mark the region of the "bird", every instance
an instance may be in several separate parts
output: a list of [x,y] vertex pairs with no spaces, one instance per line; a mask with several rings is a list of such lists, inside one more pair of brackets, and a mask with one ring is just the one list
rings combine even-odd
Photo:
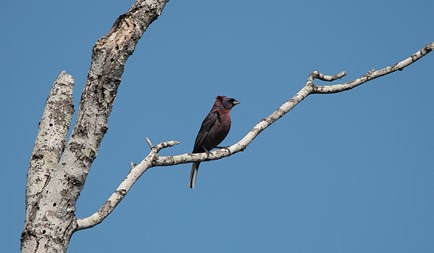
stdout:
[[[192,153],[199,153],[208,152],[219,145],[225,138],[229,132],[231,125],[231,120],[230,113],[232,108],[240,102],[235,99],[224,96],[217,96],[214,104],[212,108],[202,123],[199,131],[195,140],[194,147]],[[196,180],[200,163],[201,162],[194,162],[192,165],[189,187],[193,189],[196,183]]]

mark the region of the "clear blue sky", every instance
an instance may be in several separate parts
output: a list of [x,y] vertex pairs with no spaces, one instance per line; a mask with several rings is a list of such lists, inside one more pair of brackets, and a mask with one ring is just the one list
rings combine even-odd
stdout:
[[[310,97],[256,139],[245,151],[227,159],[202,164],[195,191],[188,188],[190,165],[152,169],[141,178],[117,209],[99,226],[74,234],[68,252],[258,252],[337,253],[432,252],[434,245],[434,99],[434,53],[401,72],[381,78],[345,93]],[[404,59],[434,39],[432,27],[434,4],[432,0],[398,1],[181,1],[171,0],[162,15],[146,32],[127,63],[113,112],[109,121],[109,129],[79,200],[76,215],[83,218],[97,210],[128,173],[130,162],[139,162],[149,151],[144,137],[148,136],[154,143],[166,140],[178,140],[182,144],[162,152],[167,155],[190,152],[201,122],[211,107],[216,95],[230,95],[242,103],[234,109],[232,130],[222,145],[230,145],[242,138],[256,123],[294,95],[304,84],[309,73],[316,68],[327,75],[347,70],[346,81]],[[38,125],[51,84],[60,71],[65,70],[76,79],[74,98],[77,107],[90,63],[91,49],[95,41],[106,33],[118,16],[128,10],[133,1],[82,1],[8,1],[3,4],[0,17],[2,25],[0,82],[3,86],[0,107],[2,118],[1,144],[3,201],[1,209],[1,252],[17,252],[24,219],[24,197],[26,172]]]

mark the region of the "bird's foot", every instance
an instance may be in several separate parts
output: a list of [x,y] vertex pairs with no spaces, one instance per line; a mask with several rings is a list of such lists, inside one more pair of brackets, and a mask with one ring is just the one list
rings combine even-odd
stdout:
[[231,146],[218,146],[215,148],[222,149],[227,149]]
[[224,149],[228,151],[230,153],[229,147],[231,146],[217,146],[219,147],[215,147],[219,149]]
[[209,151],[208,151],[203,145],[202,147],[205,153],[209,154],[211,152]]

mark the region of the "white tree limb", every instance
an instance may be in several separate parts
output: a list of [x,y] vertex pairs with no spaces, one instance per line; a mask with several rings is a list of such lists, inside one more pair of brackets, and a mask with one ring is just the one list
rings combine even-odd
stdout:
[[89,228],[94,226],[102,222],[114,209],[120,202],[138,179],[139,179],[142,174],[146,172],[149,168],[154,167],[153,162],[161,149],[174,146],[180,143],[176,141],[163,142],[153,147],[148,137],[146,139],[151,148],[150,152],[145,159],[144,159],[137,165],[131,164],[131,171],[114,192],[99,210],[92,215],[84,219],[78,219],[77,222],[78,226],[78,230]]
[[114,209],[128,192],[136,181],[151,167],[162,166],[168,166],[194,162],[215,160],[227,157],[242,151],[264,130],[291,110],[305,98],[311,94],[326,94],[342,92],[353,88],[379,77],[389,74],[398,70],[402,70],[426,55],[434,49],[434,41],[421,49],[411,56],[398,63],[376,71],[370,71],[365,75],[346,83],[321,86],[314,84],[315,79],[331,82],[346,76],[346,72],[341,72],[333,76],[325,75],[315,70],[310,74],[304,87],[294,96],[283,104],[268,116],[260,121],[239,141],[231,146],[206,153],[189,153],[172,156],[159,156],[158,153],[162,148],[170,147],[179,143],[176,141],[169,141],[153,146],[149,138],[146,138],[147,144],[151,147],[151,151],[141,163],[135,166],[132,163],[132,168],[130,172],[120,185],[99,210],[90,216],[82,219],[77,219],[78,229],[85,229],[96,225],[104,220]]
[[[349,82],[341,84],[337,84],[326,86],[318,86],[313,84],[313,80],[316,79],[325,80],[321,78],[325,75],[323,75],[317,71],[314,71],[309,77],[307,85],[312,85],[315,90],[311,93],[320,94],[327,94],[336,93],[348,90],[356,87],[362,84],[377,78],[391,73],[399,70],[400,71],[412,64],[423,57],[434,49],[434,41],[433,43],[428,44],[409,57],[397,63],[376,71],[372,70],[367,73],[363,76]],[[345,72],[339,73],[345,75]]]

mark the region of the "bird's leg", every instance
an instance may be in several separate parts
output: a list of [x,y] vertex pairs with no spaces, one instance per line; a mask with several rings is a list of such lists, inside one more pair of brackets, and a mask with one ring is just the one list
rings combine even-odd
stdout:
[[203,146],[202,147],[204,151],[207,155],[208,158],[210,154],[210,151],[206,148]]
[[205,153],[209,154],[210,153],[203,145],[202,147]]

